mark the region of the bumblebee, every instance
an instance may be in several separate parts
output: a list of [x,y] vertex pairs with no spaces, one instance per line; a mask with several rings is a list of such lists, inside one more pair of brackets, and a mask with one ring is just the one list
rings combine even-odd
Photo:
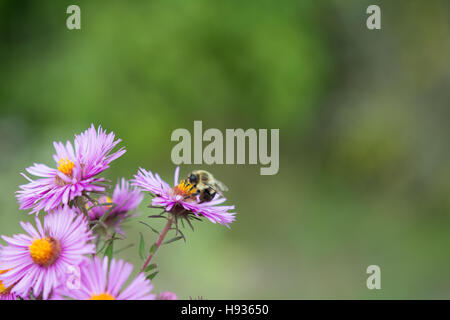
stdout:
[[189,183],[196,189],[195,195],[199,195],[200,203],[207,202],[211,201],[216,195],[218,193],[222,194],[223,191],[228,191],[228,187],[220,181],[214,178],[212,174],[207,171],[203,170],[195,170],[190,174],[186,180]]

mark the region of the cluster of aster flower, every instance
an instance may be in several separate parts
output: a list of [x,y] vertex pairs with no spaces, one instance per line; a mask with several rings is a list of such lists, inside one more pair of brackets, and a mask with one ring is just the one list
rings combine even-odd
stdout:
[[[34,299],[39,300],[55,299],[98,300],[129,300],[178,299],[173,292],[152,293],[153,287],[151,281],[156,274],[155,265],[149,263],[170,230],[176,231],[176,237],[166,243],[185,237],[177,224],[186,222],[192,227],[191,220],[199,220],[203,217],[212,222],[227,226],[235,220],[234,206],[222,206],[225,198],[218,194],[212,201],[201,202],[195,192],[195,187],[179,180],[179,167],[175,171],[174,185],[170,186],[156,174],[141,168],[130,182],[122,178],[116,185],[112,193],[108,192],[111,187],[106,179],[98,176],[109,168],[111,162],[122,156],[127,151],[123,148],[113,151],[120,142],[112,132],[108,134],[99,126],[97,130],[92,124],[87,130],[76,136],[73,143],[54,142],[56,169],[37,163],[26,169],[29,174],[38,177],[34,180],[22,173],[29,182],[21,186],[16,195],[21,209],[35,215],[35,223],[20,222],[25,233],[2,237],[6,245],[0,245],[0,300]],[[142,235],[139,253],[145,262],[136,277],[130,279],[133,267],[131,263],[114,258],[113,242],[126,236],[121,226],[124,221],[137,215],[136,211],[143,199],[145,191],[153,196],[150,207],[163,209],[158,216],[168,220],[160,233],[149,227],[160,235],[147,253]],[[129,279],[130,285],[124,285]]]

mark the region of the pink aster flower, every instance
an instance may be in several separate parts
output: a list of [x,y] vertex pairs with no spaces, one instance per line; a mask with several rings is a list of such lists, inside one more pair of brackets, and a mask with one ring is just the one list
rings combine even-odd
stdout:
[[30,213],[37,213],[41,210],[48,211],[54,209],[62,204],[67,204],[85,192],[103,192],[106,188],[100,184],[104,179],[97,177],[100,173],[109,168],[110,163],[114,160],[118,158],[126,152],[124,147],[113,153],[110,153],[121,140],[114,140],[115,136],[113,132],[108,134],[99,126],[97,131],[92,123],[90,128],[78,135],[75,135],[74,146],[68,141],[64,144],[60,142],[54,142],[56,153],[52,156],[56,163],[56,169],[47,166],[43,164],[35,164],[25,170],[30,174],[41,178],[33,180],[24,174],[21,174],[30,182],[20,186],[21,190],[17,191],[17,197],[20,205],[20,209],[27,210],[32,209]]
[[[111,205],[101,206],[95,206],[90,209],[88,213],[91,220],[99,220],[104,214],[108,214],[104,222],[107,226],[114,227],[117,232],[123,235],[124,233],[120,226],[125,219],[132,216],[131,212],[135,210],[140,204],[144,196],[137,188],[132,188],[128,182],[123,177],[120,183],[118,182],[113,192],[112,198],[105,196],[100,196],[98,200],[99,204],[112,203],[116,206]],[[89,207],[93,206],[92,202],[88,202]]]
[[11,237],[1,236],[8,244],[0,251],[0,269],[9,271],[0,275],[0,279],[5,287],[14,286],[14,293],[26,298],[31,289],[35,297],[41,295],[44,299],[48,298],[51,291],[58,286],[60,281],[70,267],[77,266],[87,257],[83,255],[95,253],[95,245],[88,242],[92,239],[92,235],[88,228],[88,224],[86,218],[67,207],[63,207],[45,216],[43,226],[38,217],[35,218],[37,228],[33,227],[31,223],[21,221],[21,225],[28,234],[21,234]]
[[17,300],[18,297],[17,297],[15,293],[14,293],[8,292],[10,293],[0,293],[0,300]]
[[[1,280],[0,281],[0,300],[17,300],[18,297],[17,296],[12,290],[13,290],[14,285],[7,287],[6,288]],[[7,270],[0,270],[0,274],[4,274],[5,273],[9,271]]]
[[161,179],[158,174],[153,175],[150,171],[140,168],[134,180],[132,180],[132,184],[155,195],[152,201],[152,205],[156,207],[163,207],[165,211],[170,212],[176,216],[187,217],[194,214],[197,217],[203,216],[213,223],[217,222],[228,227],[230,223],[235,220],[235,213],[227,211],[234,210],[235,206],[219,206],[227,200],[218,193],[215,196],[211,201],[200,203],[198,196],[193,196],[196,190],[189,183],[183,180],[179,183],[179,167],[175,169],[174,186],[172,187],[166,182]]
[[139,273],[129,285],[125,289],[124,285],[132,273],[133,265],[122,260],[118,260],[112,259],[108,267],[108,257],[101,259],[95,256],[92,260],[86,261],[80,266],[80,274],[81,276],[79,289],[70,289],[66,287],[60,287],[56,292],[58,299],[67,298],[78,300],[155,300],[155,295],[151,294],[152,286],[150,280],[146,279],[143,273]]
[[172,292],[167,291],[165,292],[160,292],[160,293],[157,298],[157,300],[178,300],[178,298],[176,294]]

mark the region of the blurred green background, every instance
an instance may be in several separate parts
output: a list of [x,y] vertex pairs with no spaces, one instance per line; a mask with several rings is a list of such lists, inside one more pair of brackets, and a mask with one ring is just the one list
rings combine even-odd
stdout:
[[[228,202],[236,205],[237,219],[230,229],[206,222],[196,223],[196,232],[186,229],[187,243],[181,241],[162,247],[154,259],[161,271],[154,281],[156,291],[175,291],[181,299],[200,296],[207,299],[311,299],[450,298],[450,163],[449,159],[450,117],[450,1],[363,1],[359,0],[283,1],[192,0],[164,1],[1,1],[0,11],[0,233],[10,235],[21,231],[18,221],[32,219],[18,208],[14,193],[26,180],[18,174],[35,162],[54,166],[52,141],[66,141],[93,123],[115,132],[129,151],[104,174],[115,182],[121,175],[130,179],[140,165],[157,173],[171,183],[173,176],[170,135],[175,128],[193,129],[193,120],[203,120],[203,128],[280,128],[280,172],[274,176],[260,176],[259,165],[203,166],[229,185]],[[149,244],[156,239],[153,233],[137,221],[146,219],[150,197],[146,197],[141,207],[143,216],[127,223],[127,241],[116,242],[116,248],[136,244],[118,255],[140,267],[137,244],[141,231]],[[374,32],[366,29],[366,7],[371,4],[381,5],[382,29]],[[81,6],[81,30],[66,29],[66,7],[72,3]],[[381,290],[366,289],[366,267],[373,264],[381,266]],[[195,166],[182,166],[184,176]]]

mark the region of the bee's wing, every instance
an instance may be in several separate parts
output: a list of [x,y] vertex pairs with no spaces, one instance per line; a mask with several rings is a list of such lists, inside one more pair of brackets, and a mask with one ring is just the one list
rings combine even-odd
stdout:
[[223,183],[221,181],[215,180],[215,183],[219,190],[223,192],[227,191],[229,190],[227,186]]

